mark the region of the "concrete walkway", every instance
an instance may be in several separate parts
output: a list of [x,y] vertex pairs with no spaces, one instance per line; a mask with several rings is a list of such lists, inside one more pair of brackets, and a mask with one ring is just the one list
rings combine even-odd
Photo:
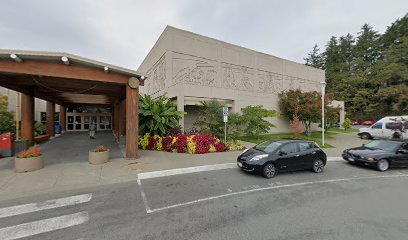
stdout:
[[[0,159],[0,201],[17,197],[49,192],[62,191],[67,189],[71,189],[136,180],[137,176],[137,172],[128,168],[128,165],[135,161],[125,160],[120,149],[111,132],[98,132],[95,140],[90,140],[86,133],[66,133],[51,140],[39,146],[43,152],[45,165],[43,169],[37,171],[24,173],[14,173],[14,158],[6,158]],[[110,162],[102,165],[92,165],[88,163],[88,151],[98,145],[103,145],[111,150]]]

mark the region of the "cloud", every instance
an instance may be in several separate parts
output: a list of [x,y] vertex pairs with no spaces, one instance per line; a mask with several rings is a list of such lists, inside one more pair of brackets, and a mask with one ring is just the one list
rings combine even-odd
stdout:
[[19,0],[3,0],[0,10],[0,48],[58,51],[63,51],[130,68],[136,69],[153,46],[167,24],[252,49],[295,61],[301,62],[316,42],[322,48],[332,35],[338,36],[350,33],[354,35],[364,23],[368,23],[381,33],[396,19],[403,16],[408,8],[408,4],[405,0],[382,1],[375,2],[367,0],[357,1],[346,0],[342,1],[326,1],[320,0],[300,1],[232,0],[218,1],[214,0],[200,1],[177,0],[171,1],[97,0],[99,1],[83,0],[60,1],[54,0]]

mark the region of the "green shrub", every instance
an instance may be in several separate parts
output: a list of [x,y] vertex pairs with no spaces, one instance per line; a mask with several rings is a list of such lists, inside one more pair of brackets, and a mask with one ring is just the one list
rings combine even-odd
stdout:
[[36,122],[34,125],[34,135],[35,137],[46,134],[46,126],[43,124],[39,122]]
[[227,144],[226,142],[227,148],[228,150],[233,151],[242,150],[246,148],[242,145],[241,141],[234,139],[231,140],[227,140]]
[[169,99],[165,96],[161,96],[158,100],[152,100],[150,96],[146,95],[139,97],[139,130],[142,136],[143,134],[148,133],[151,135],[155,135],[164,136],[166,132],[172,129],[179,127],[179,119],[186,113],[178,111],[176,105]]
[[14,112],[8,110],[8,97],[0,94],[0,133],[12,132],[13,134],[15,131],[15,125]]
[[350,119],[348,118],[346,118],[342,125],[342,126],[345,130],[349,130],[351,127],[352,123]]

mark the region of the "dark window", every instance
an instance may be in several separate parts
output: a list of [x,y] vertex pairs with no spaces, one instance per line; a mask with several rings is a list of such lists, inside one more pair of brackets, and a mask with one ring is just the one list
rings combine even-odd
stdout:
[[288,154],[292,153],[296,153],[298,151],[297,148],[297,144],[295,143],[289,143],[285,145],[281,148],[281,151],[286,153]]
[[309,149],[311,149],[315,146],[314,145],[313,143],[305,142],[300,142],[298,143],[299,147],[299,151],[305,151]]
[[387,129],[391,129],[393,130],[398,129],[402,129],[402,122],[388,122],[385,124],[385,128]]
[[373,127],[370,128],[375,129],[382,129],[382,127],[383,123],[377,123],[371,126]]
[[46,112],[41,112],[41,117],[40,121],[42,124],[46,124]]

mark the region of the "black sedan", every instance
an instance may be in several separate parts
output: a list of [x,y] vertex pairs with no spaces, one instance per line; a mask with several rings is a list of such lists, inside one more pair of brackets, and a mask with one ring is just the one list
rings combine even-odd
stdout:
[[380,171],[385,171],[392,167],[408,167],[408,141],[379,140],[375,140],[368,143],[360,147],[353,148],[345,150],[342,155],[343,159],[349,162],[354,164],[376,168]]
[[264,142],[257,145],[252,148],[247,149],[238,156],[237,160],[237,164],[239,168],[245,171],[260,173],[267,178],[272,178],[280,171],[290,171],[306,169],[310,169],[317,173],[322,172],[326,164],[327,157],[325,153],[321,150],[317,144],[312,141],[302,140],[294,140],[273,140]]

